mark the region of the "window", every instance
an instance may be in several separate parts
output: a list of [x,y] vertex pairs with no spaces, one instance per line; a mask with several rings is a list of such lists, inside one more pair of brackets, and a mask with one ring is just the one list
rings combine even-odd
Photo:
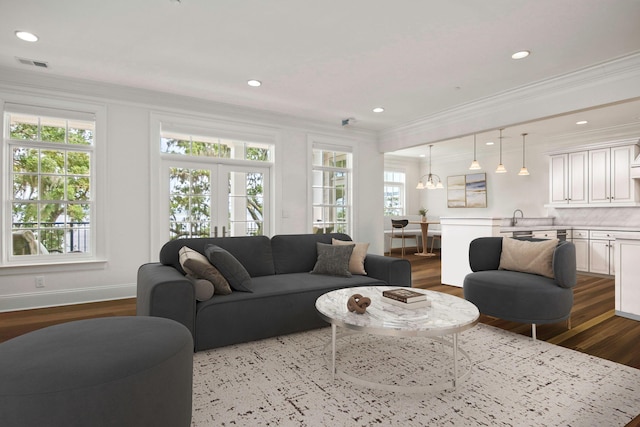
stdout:
[[166,181],[168,185],[168,223],[170,239],[193,237],[264,235],[268,225],[268,204],[269,179],[274,149],[274,144],[221,138],[184,132],[167,131],[163,129],[160,133],[160,149]]
[[325,233],[338,232],[351,234],[351,197],[352,153],[315,147],[313,151],[312,168],[312,213],[313,217],[312,232],[317,233]]
[[12,236],[4,245],[8,248],[6,260],[23,262],[28,255],[30,261],[48,259],[67,260],[71,257],[91,255],[95,252],[95,228],[93,223],[95,194],[94,188],[95,120],[92,114],[60,111],[46,109],[46,114],[41,114],[42,109],[7,105],[4,117],[4,130],[5,156],[3,176],[7,178],[8,206],[5,212],[10,212],[3,228],[10,231],[4,236]]
[[405,214],[405,172],[384,171],[384,216],[401,216]]

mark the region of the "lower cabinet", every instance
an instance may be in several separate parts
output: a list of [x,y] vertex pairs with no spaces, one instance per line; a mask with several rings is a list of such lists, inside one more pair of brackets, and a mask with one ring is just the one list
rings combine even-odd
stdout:
[[589,244],[589,272],[594,273],[609,275],[615,274],[614,259],[614,244],[613,244],[615,237],[614,233],[610,231],[597,231],[591,230],[589,235],[590,239]]
[[576,250],[576,267],[577,271],[585,272],[589,272],[589,239],[572,239]]
[[616,314],[636,320],[640,320],[640,283],[638,279],[640,272],[640,239],[626,240],[624,238],[616,241],[617,250],[616,255],[615,296],[616,299],[615,304]]

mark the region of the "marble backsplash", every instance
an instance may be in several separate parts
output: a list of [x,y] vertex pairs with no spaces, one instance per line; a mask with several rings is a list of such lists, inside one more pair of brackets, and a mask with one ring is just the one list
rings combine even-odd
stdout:
[[563,208],[557,209],[549,207],[548,216],[556,218],[553,223],[557,225],[580,226],[608,226],[631,227],[640,227],[640,207],[598,207],[594,208]]

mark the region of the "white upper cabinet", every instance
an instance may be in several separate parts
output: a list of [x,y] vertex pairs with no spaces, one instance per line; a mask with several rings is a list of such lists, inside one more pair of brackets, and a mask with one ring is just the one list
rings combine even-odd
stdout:
[[587,203],[587,185],[588,151],[578,152],[551,156],[550,173],[550,202],[556,204]]
[[550,159],[550,204],[557,206],[581,205],[586,206],[602,206],[614,204],[631,206],[640,203],[640,184],[631,177],[631,164],[640,151],[637,144],[621,144],[607,147],[602,146],[592,149],[565,153],[551,154]]

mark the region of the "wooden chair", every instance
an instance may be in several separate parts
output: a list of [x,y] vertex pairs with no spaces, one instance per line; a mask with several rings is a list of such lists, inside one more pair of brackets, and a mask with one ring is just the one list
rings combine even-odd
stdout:
[[392,226],[390,238],[389,253],[391,254],[393,247],[393,239],[402,239],[402,258],[404,258],[405,252],[405,239],[414,239],[416,243],[416,249],[418,246],[418,240],[416,234],[409,234],[405,235],[405,229],[409,222],[407,219],[395,220],[392,219],[391,222]]

